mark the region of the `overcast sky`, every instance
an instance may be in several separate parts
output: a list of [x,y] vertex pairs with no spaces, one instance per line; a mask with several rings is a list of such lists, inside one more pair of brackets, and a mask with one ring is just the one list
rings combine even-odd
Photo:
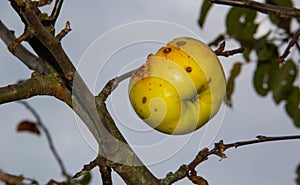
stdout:
[[[98,92],[107,80],[141,64],[149,53],[153,53],[167,41],[178,36],[193,36],[205,42],[209,42],[220,33],[225,31],[224,20],[227,10],[226,6],[216,6],[212,9],[202,30],[197,26],[197,21],[200,10],[201,1],[192,0],[188,1],[174,0],[154,1],[119,1],[115,0],[107,1],[65,1],[56,27],[58,31],[64,27],[66,20],[71,22],[72,31],[64,38],[62,42],[66,52],[87,81],[89,86],[94,93]],[[169,172],[177,170],[180,165],[189,163],[203,146],[212,147],[212,143],[222,139],[227,143],[236,141],[253,139],[258,135],[290,135],[299,133],[285,112],[283,105],[275,106],[270,94],[264,98],[257,96],[253,88],[252,81],[255,63],[243,65],[242,75],[237,78],[237,84],[233,99],[233,110],[223,106],[221,110],[211,123],[192,134],[183,136],[170,137],[148,129],[134,114],[128,102],[127,95],[127,85],[128,81],[124,81],[111,97],[108,102],[110,110],[115,119],[118,126],[140,157],[157,177],[162,178]],[[299,141],[289,141],[255,145],[226,151],[228,158],[221,161],[213,156],[197,168],[198,172],[212,184],[270,184],[274,185],[289,184],[294,184],[296,166],[300,161]],[[13,174],[19,174],[36,179],[43,184],[47,182],[50,177],[58,180],[62,179],[57,163],[50,152],[44,136],[39,137],[24,133],[15,133],[16,124],[24,119],[33,119],[32,115],[20,104],[9,103],[0,106],[0,169]],[[85,131],[81,123],[66,105],[51,97],[37,97],[27,100],[38,112],[51,133],[57,148],[69,173],[74,174],[96,157],[94,141]],[[4,86],[29,77],[31,72],[7,51],[6,47],[1,41],[0,48],[0,85]],[[22,34],[23,26],[19,18],[9,5],[8,1],[0,1],[0,18],[10,29],[15,30],[17,35]],[[227,77],[234,62],[241,60],[239,56],[227,58],[220,57]],[[93,184],[100,184],[99,175],[96,168],[93,172]],[[113,173],[115,184],[123,184],[118,176]],[[229,42],[227,48],[231,49],[237,46]],[[267,27],[267,23],[259,29],[262,33]],[[188,180],[182,180],[176,184],[187,184]],[[145,28],[144,32],[137,32],[141,27]],[[100,42],[108,38],[110,42]],[[121,43],[120,47],[114,47]]]

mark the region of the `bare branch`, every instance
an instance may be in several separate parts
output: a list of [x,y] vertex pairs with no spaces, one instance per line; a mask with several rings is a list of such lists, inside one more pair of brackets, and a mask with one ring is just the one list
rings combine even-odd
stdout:
[[299,20],[300,20],[300,9],[294,8],[283,7],[269,4],[262,3],[250,0],[206,0],[212,3],[226,5],[244,8],[251,9],[258,11],[265,14],[271,14],[275,15],[279,17],[288,18],[295,18]]
[[161,184],[164,185],[168,185],[173,184],[173,183],[178,181],[186,177],[187,175],[188,177],[189,169],[188,165],[182,165],[175,173],[169,172],[171,173],[168,173],[164,179],[161,179]]
[[244,52],[244,48],[243,47],[231,50],[225,50],[225,45],[226,45],[225,41],[223,41],[218,48],[214,51],[217,56],[221,56],[228,57],[239,53],[243,53]]
[[226,158],[226,155],[223,153],[228,149],[233,148],[237,148],[242,146],[251,145],[259,143],[275,141],[290,140],[300,139],[300,135],[288,136],[280,136],[272,137],[259,135],[258,137],[257,135],[257,139],[246,141],[241,141],[233,143],[228,144],[224,144],[222,140],[220,142],[216,143],[214,148],[210,150],[206,149],[200,151],[196,158],[192,161],[189,165],[190,170],[194,170],[195,167],[202,162],[206,160],[207,160],[208,156],[213,154],[218,156],[222,158]]
[[53,25],[56,21],[60,12],[63,2],[63,0],[56,0],[55,3],[54,7],[50,16],[50,19],[53,23]]
[[22,101],[19,101],[17,102],[25,106],[27,110],[28,110],[32,113],[35,118],[37,122],[37,124],[44,132],[46,136],[47,142],[48,140],[49,147],[51,151],[59,165],[63,175],[66,176],[67,176],[67,173],[64,166],[63,162],[58,153],[57,150],[56,150],[51,136],[50,133],[47,128],[43,123],[41,120],[41,119],[37,112],[26,102]]
[[111,91],[115,90],[119,84],[120,83],[130,77],[136,70],[135,68],[134,70],[132,70],[128,72],[123,74],[123,75],[115,77],[114,79],[114,83],[112,87]]
[[72,104],[71,96],[70,92],[66,91],[64,86],[56,77],[52,76],[44,76],[36,74],[34,76],[29,79],[19,83],[6,86],[7,87],[0,87],[0,104],[11,102],[28,98],[39,95],[50,95],[54,96],[59,99],[70,105]]
[[24,177],[21,175],[14,175],[6,173],[0,170],[0,181],[7,183],[5,184],[21,185],[28,185],[26,184],[38,185],[37,181],[33,179]]
[[68,21],[67,21],[64,29],[62,30],[61,31],[61,32],[56,35],[56,37],[59,41],[60,40],[64,37],[72,30],[70,26],[70,22]]
[[[15,47],[12,53],[14,55],[24,63],[29,69],[34,70],[42,74],[49,74],[49,69],[48,69],[45,61],[41,58],[39,58],[33,54],[24,47],[21,45],[18,46],[20,47]],[[0,37],[7,46],[10,46],[16,39],[12,31],[11,31],[3,24],[1,20],[0,21]]]
[[298,39],[299,39],[300,33],[300,29],[297,30],[299,31],[297,31],[293,34],[292,38],[284,52],[279,58],[278,60],[279,64],[281,64],[285,62],[285,58],[289,55],[290,51],[291,48],[296,44]]
[[77,178],[83,175],[84,175],[90,171],[97,166],[97,164],[98,156],[96,159],[92,161],[88,164],[84,165],[82,170],[76,173],[73,177],[73,178]]
[[38,0],[40,1],[35,1],[32,3],[36,3],[36,6],[40,7],[51,4],[52,0]]
[[[31,46],[39,56],[50,60],[46,62],[49,62],[57,71],[60,74],[68,81],[72,81],[73,77],[74,77],[75,69],[69,58],[63,49],[59,40],[54,37],[52,32],[54,29],[53,25],[51,26],[46,26],[42,24],[47,22],[49,17],[44,18],[44,16],[41,16],[41,13],[37,6],[30,0],[25,0],[21,2],[14,0],[10,0],[15,10],[23,20],[26,26],[26,29],[30,29],[34,31],[28,33],[33,33],[33,35],[28,35],[28,41]],[[70,83],[68,85],[72,86]]]
[[111,168],[107,166],[106,162],[107,160],[102,156],[98,155],[96,159],[90,162],[89,164],[85,165],[81,171],[76,173],[73,177],[73,178],[77,178],[83,175],[84,175],[90,171],[97,166],[101,169],[100,170],[102,182],[103,185],[112,185]]
[[[224,152],[228,149],[233,148],[237,148],[243,146],[251,145],[260,143],[276,141],[293,140],[298,140],[300,139],[300,135],[282,136],[277,136],[273,137],[260,135],[256,137],[257,139],[245,141],[241,141],[227,144],[225,144],[222,140],[217,143],[215,143],[215,147],[214,148],[210,150],[207,148],[202,149],[197,155],[194,159],[195,160],[191,161],[189,165],[183,165],[174,173],[170,173],[163,179],[160,181],[164,184],[171,184],[180,180],[186,177],[190,179],[194,177],[204,180],[206,180],[199,176],[197,176],[197,173],[195,169],[199,164],[207,160],[210,155],[216,155],[222,158],[222,159],[227,157],[226,156]],[[205,181],[202,182],[205,183]]]
[[108,165],[107,167],[107,159],[106,159],[102,156],[98,156],[99,160],[98,166],[101,174],[102,184],[105,185],[111,185],[113,184],[112,179],[111,173],[111,169]]

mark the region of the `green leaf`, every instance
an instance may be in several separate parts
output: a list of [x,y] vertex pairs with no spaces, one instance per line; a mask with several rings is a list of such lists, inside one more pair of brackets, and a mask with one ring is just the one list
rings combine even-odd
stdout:
[[227,106],[231,107],[233,106],[231,98],[234,91],[235,84],[235,80],[238,75],[239,75],[241,71],[242,63],[240,62],[236,62],[232,68],[230,74],[230,76],[227,82],[226,91],[226,98],[225,102]]
[[286,99],[290,96],[291,93],[293,88],[293,84],[296,78],[297,72],[297,68],[293,61],[289,60],[280,68],[279,69],[279,65],[276,61],[272,62],[272,68],[270,71],[269,86],[273,93],[273,98],[274,100],[277,104]]
[[205,0],[203,0],[202,6],[201,9],[200,16],[198,22],[201,28],[203,27],[207,14],[209,11],[212,5],[212,4],[208,2]]
[[243,55],[244,59],[248,62],[250,61],[250,54],[252,50],[252,46],[245,46],[247,47],[243,46],[244,48]]
[[258,26],[254,21],[256,17],[256,11],[251,10],[247,10],[235,7],[233,8],[231,8],[231,9],[227,15],[226,22],[227,31],[229,35],[235,38],[240,41],[248,41],[252,40],[253,36],[256,32],[257,26]]
[[[292,92],[288,98],[288,99],[285,106],[286,110],[289,115],[293,120],[294,123],[296,127],[300,128],[300,91],[299,87],[294,87],[292,91]],[[298,180],[300,180],[299,177],[298,175]],[[299,170],[298,173],[299,175]]]
[[279,54],[278,53],[277,48],[273,43],[269,43],[269,41],[267,39],[268,34],[266,34],[266,35],[258,39],[254,42],[254,48],[258,57],[258,60],[261,61],[270,61],[278,58]]
[[227,32],[230,36],[234,38],[248,51],[243,53],[246,60],[247,61],[249,61],[249,56],[253,47],[254,37],[254,33],[255,35],[258,26],[255,22],[256,15],[257,15],[256,11],[243,9],[241,8],[240,8],[235,7],[231,8],[227,15],[226,20],[226,24]]
[[254,74],[254,80],[253,78],[254,87],[256,91],[259,95],[263,96],[267,95],[268,92],[270,88],[269,89],[268,79],[269,81],[270,64],[265,62],[258,62],[256,70]]

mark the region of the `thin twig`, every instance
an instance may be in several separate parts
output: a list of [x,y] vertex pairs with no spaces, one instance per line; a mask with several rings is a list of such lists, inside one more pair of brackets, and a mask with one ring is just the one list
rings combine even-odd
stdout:
[[217,56],[221,56],[228,57],[239,53],[243,53],[244,52],[244,48],[243,47],[231,50],[225,50],[226,43],[224,40],[215,51],[214,51]]
[[56,36],[57,39],[60,40],[64,37],[72,30],[70,26],[70,22],[68,21],[67,21],[64,29],[61,30]]
[[53,25],[56,21],[60,12],[63,2],[63,0],[56,0],[55,3],[55,4],[50,16],[50,19],[53,23]]
[[84,165],[82,170],[76,173],[73,177],[73,178],[77,178],[83,175],[84,175],[93,169],[97,166],[98,166],[101,174],[102,184],[105,185],[112,185],[112,179],[111,172],[111,168],[107,166],[106,161],[108,160],[103,157],[104,156],[98,155],[97,158],[92,161],[88,164]]
[[44,16],[41,16],[41,13],[38,7],[34,5],[33,1],[27,0],[18,1],[16,0],[10,0],[11,3],[15,10],[22,19],[22,20],[26,26],[24,31],[27,32],[27,29],[33,30],[34,34],[28,41],[31,46],[40,57],[44,57],[45,59],[49,59],[49,64],[51,64],[62,77],[66,84],[71,88],[72,84],[70,82],[74,79],[75,68],[65,51],[63,49],[61,44],[53,35],[54,25],[46,26],[44,25],[47,20]]
[[130,77],[136,70],[135,68],[134,70],[132,70],[123,74],[123,75],[115,77],[114,79],[114,83],[113,84],[112,89],[111,91],[115,90],[119,84],[120,83]]
[[299,29],[293,34],[292,38],[284,52],[279,58],[278,60],[280,65],[281,64],[284,63],[286,58],[289,54],[290,53],[290,49],[296,44],[298,39],[299,39],[300,33],[300,29]]
[[240,48],[239,48],[231,50],[224,51],[220,53],[216,53],[216,55],[221,56],[228,57],[234,55],[238,53],[243,53],[245,49],[242,47]]
[[98,157],[92,161],[88,164],[84,165],[82,170],[81,170],[74,175],[73,178],[77,178],[82,176],[83,175],[84,175],[90,171],[97,166],[97,163]]
[[46,136],[50,149],[59,165],[63,175],[66,176],[68,176],[65,169],[63,162],[58,153],[56,149],[55,148],[52,138],[49,131],[48,130],[41,120],[40,116],[38,114],[27,102],[23,101],[19,101],[17,102],[25,106],[27,110],[29,110],[33,115],[36,118],[37,124],[44,132]]
[[35,180],[31,178],[23,177],[25,176],[15,175],[9,174],[4,172],[0,170],[0,181],[7,183],[5,184],[21,185],[25,185],[29,184],[34,185],[38,185],[38,182]]
[[[195,169],[199,164],[207,160],[210,155],[216,155],[222,158],[222,159],[227,157],[225,153],[224,152],[228,149],[233,148],[237,148],[243,146],[251,145],[260,143],[277,141],[294,140],[298,140],[300,139],[300,135],[282,136],[266,136],[260,135],[256,137],[257,139],[242,141],[226,144],[224,144],[223,140],[222,140],[215,144],[214,148],[211,149],[205,148],[200,151],[199,152],[195,158],[191,161],[189,165],[183,165],[174,173],[169,173],[165,178],[161,180],[162,184],[171,184],[180,180],[186,177],[190,179],[194,177],[194,179],[201,180],[206,180],[201,177],[197,175],[197,173]],[[188,168],[185,167],[188,166]]]
[[269,4],[262,3],[250,0],[207,0],[211,3],[226,5],[238,7],[246,8],[255,10],[265,14],[272,14],[278,16],[278,17],[295,18],[299,20],[300,20],[300,9],[294,8],[283,7]]
[[213,154],[218,156],[222,158],[226,158],[226,155],[223,153],[228,149],[233,148],[237,148],[242,146],[251,145],[259,143],[275,141],[291,140],[300,139],[300,135],[286,136],[277,136],[273,137],[260,135],[256,137],[257,139],[252,140],[235,142],[235,143],[224,144],[222,139],[220,142],[216,143],[214,148],[206,152],[201,152],[206,154],[204,156],[202,155],[197,156],[189,165],[191,169],[195,168],[197,165],[207,159],[208,156]]

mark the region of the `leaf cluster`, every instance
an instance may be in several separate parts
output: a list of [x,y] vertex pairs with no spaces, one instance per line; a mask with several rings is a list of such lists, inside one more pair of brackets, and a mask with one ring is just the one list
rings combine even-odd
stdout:
[[[296,84],[299,77],[299,72],[298,67],[293,57],[288,57],[291,47],[300,53],[299,41],[299,33],[300,27],[297,27],[298,31],[293,30],[293,21],[299,24],[299,17],[280,16],[280,13],[277,15],[271,12],[269,13],[264,10],[257,10],[248,3],[250,7],[242,8],[247,5],[239,4],[241,7],[231,7],[226,16],[226,32],[219,35],[215,40],[211,42],[211,45],[216,45],[224,39],[233,40],[244,48],[243,57],[244,62],[237,62],[234,64],[227,82],[227,89],[226,104],[232,108],[232,102],[231,97],[234,91],[236,77],[240,74],[243,65],[250,63],[256,63],[256,68],[253,77],[253,85],[257,94],[261,96],[272,95],[274,101],[277,105],[283,103],[288,114],[296,127],[300,127],[300,93],[299,84]],[[221,0],[219,1],[203,1],[200,16],[198,22],[201,29],[209,12],[212,7],[213,3],[225,3]],[[265,4],[269,6],[277,7],[279,13],[283,7],[293,9],[293,4],[292,0],[265,0]],[[259,27],[268,20],[271,25],[266,34],[258,36]],[[266,14],[266,18],[259,22],[257,20],[259,12]],[[243,1],[235,1],[238,2],[243,3]]]
[[[274,10],[267,11],[258,9],[248,1],[247,5],[243,4],[244,1],[239,1],[207,0],[202,3],[200,16],[198,22],[200,27],[202,28],[209,11],[212,7],[212,3],[232,5],[237,5],[230,8],[226,16],[226,32],[219,35],[211,43],[211,45],[216,45],[223,40],[230,39],[236,42],[244,48],[243,58],[244,62],[236,62],[233,66],[229,77],[227,81],[227,88],[226,103],[229,107],[233,107],[231,98],[234,92],[235,81],[242,70],[242,66],[249,63],[255,63],[256,67],[253,74],[253,86],[257,94],[261,96],[266,96],[270,93],[276,105],[283,104],[286,112],[293,122],[296,127],[300,129],[300,103],[299,64],[296,63],[297,57],[289,56],[291,48],[300,55],[300,46],[299,42],[300,28],[299,24],[300,20],[299,16],[281,16],[281,11],[286,11],[289,7],[291,11],[295,9],[292,0],[265,0],[264,4],[270,7],[274,7]],[[271,25],[266,34],[258,37],[259,26],[267,20]],[[300,183],[300,164],[296,171],[297,177],[295,181],[299,185]],[[259,23],[257,19],[259,12],[266,14],[264,19]],[[277,11],[278,14],[271,13]],[[242,8],[247,6],[247,8]]]

